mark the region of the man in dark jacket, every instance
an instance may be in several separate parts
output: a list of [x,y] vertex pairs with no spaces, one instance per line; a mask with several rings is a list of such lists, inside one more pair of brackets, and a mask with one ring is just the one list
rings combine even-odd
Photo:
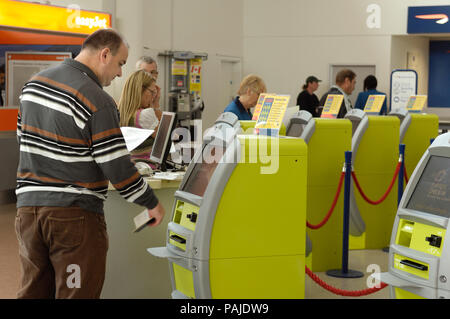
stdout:
[[356,80],[356,74],[352,70],[348,69],[344,69],[337,73],[336,78],[336,85],[332,85],[329,91],[324,94],[320,100],[320,105],[324,107],[328,94],[341,94],[345,96],[338,112],[337,118],[343,118],[347,113],[349,111],[353,108],[349,97],[352,93],[355,88]]

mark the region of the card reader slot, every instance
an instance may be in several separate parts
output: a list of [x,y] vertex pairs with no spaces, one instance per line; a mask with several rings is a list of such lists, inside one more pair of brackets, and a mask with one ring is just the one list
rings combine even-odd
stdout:
[[177,235],[170,235],[169,238],[181,244],[185,244],[186,243],[186,239]]
[[403,259],[399,262],[402,264],[422,271],[426,271],[428,270],[428,266],[405,259]]

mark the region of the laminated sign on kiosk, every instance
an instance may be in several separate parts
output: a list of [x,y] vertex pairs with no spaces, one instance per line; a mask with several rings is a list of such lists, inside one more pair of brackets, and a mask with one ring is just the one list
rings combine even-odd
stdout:
[[427,96],[425,95],[414,95],[410,97],[406,106],[406,109],[410,112],[418,113],[422,112],[422,111],[425,106],[427,100]]
[[[286,132],[286,126],[281,122],[286,111],[290,96],[286,95],[278,95],[271,93],[261,93],[259,97],[251,120],[239,120],[243,134],[263,134],[271,136],[279,136],[277,135],[285,136]],[[261,120],[258,122],[262,109],[265,114],[261,116]],[[269,120],[269,114],[271,115]]]
[[450,238],[446,233],[449,227],[450,209],[450,132],[438,136],[424,154],[413,173],[400,202],[392,231],[389,254],[388,272],[380,274],[380,280],[390,285],[391,297],[400,299],[425,298],[431,299],[440,298],[450,298]]
[[321,114],[321,118],[336,118],[339,112],[339,110],[344,98],[344,96],[339,94],[329,94],[327,97],[326,101]]
[[205,134],[202,146],[191,161],[179,189],[175,192],[175,200],[171,220],[168,225],[166,246],[147,249],[154,256],[168,258],[173,298],[303,298],[305,278],[305,230],[307,147],[303,140],[291,138],[279,138],[257,135],[238,135],[240,124],[234,113],[223,113]]
[[364,108],[364,112],[368,115],[378,115],[382,107],[384,101],[386,97],[385,95],[369,95]]
[[263,105],[265,98],[270,95],[274,95],[275,94],[267,93],[261,93],[259,97],[253,113],[252,119],[253,121],[257,121]]
[[260,112],[256,121],[255,128],[257,129],[257,133],[266,135],[271,136],[278,136],[281,128],[283,118],[287,108],[290,99],[290,95],[265,94],[262,103]]

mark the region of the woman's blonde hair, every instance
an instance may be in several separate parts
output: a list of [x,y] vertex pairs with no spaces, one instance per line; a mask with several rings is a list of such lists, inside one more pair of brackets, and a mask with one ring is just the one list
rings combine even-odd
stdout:
[[247,91],[249,88],[254,92],[259,94],[265,92],[266,92],[266,86],[264,82],[259,76],[253,74],[249,74],[251,75],[248,75],[241,81],[239,89],[237,93],[238,95],[242,95],[247,93]]
[[129,122],[131,118],[135,115],[137,110],[140,108],[142,95],[143,90],[149,88],[155,81],[153,77],[149,73],[144,70],[139,70],[131,74],[127,79],[121,94],[118,107],[120,114],[120,126],[129,126]]

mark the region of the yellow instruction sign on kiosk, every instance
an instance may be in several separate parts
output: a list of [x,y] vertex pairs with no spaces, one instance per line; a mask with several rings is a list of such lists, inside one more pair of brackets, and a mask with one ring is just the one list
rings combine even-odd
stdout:
[[267,94],[264,99],[262,104],[261,111],[256,122],[255,127],[258,131],[258,133],[269,132],[273,130],[278,132],[281,127],[282,120],[286,111],[290,99],[290,95],[283,95]]
[[427,95],[411,95],[409,99],[406,107],[407,111],[413,113],[420,113],[423,109],[427,100]]
[[384,95],[369,95],[364,108],[364,112],[367,114],[372,115],[378,115],[380,111],[386,96]]
[[344,96],[340,94],[329,94],[327,97],[323,110],[321,114],[321,118],[336,118],[339,112],[339,110],[344,98]]
[[261,93],[259,97],[256,105],[254,111],[252,118],[253,121],[257,121],[263,105],[264,100],[267,95],[272,95],[274,94],[266,93]]

